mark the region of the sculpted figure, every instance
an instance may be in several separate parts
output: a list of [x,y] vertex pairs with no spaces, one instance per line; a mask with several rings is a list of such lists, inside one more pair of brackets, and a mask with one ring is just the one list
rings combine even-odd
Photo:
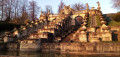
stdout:
[[89,6],[87,2],[86,5],[86,9],[89,9]]
[[100,3],[98,2],[97,1],[98,7],[100,7]]
[[97,9],[100,10],[101,9],[99,1],[98,3],[97,1],[98,7]]
[[41,15],[43,15],[42,9],[41,11]]
[[48,10],[48,14],[50,14],[50,10]]

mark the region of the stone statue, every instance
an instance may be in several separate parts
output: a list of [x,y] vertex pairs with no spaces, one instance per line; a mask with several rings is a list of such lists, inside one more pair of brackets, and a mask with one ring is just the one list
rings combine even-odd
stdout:
[[69,13],[73,10],[70,8],[70,5],[68,6],[64,5],[64,13],[67,14],[71,14]]
[[48,14],[50,14],[50,10],[48,10]]
[[100,7],[100,4],[98,0],[97,5],[98,3],[98,7]]
[[86,9],[89,9],[89,6],[87,2],[86,5]]
[[100,10],[101,9],[99,1],[98,3],[97,1],[98,7],[97,9]]
[[43,15],[42,9],[41,11],[41,15]]

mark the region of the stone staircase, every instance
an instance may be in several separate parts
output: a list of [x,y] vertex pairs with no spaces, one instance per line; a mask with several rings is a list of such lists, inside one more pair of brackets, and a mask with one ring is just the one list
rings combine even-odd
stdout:
[[66,38],[61,41],[62,42],[70,42],[72,37],[73,33],[69,34],[69,35],[65,37]]
[[72,42],[72,40],[78,41],[79,39],[78,40],[79,36],[79,28],[81,27],[76,27],[76,29],[75,27],[71,33],[69,33],[64,39],[63,38],[61,42]]
[[34,21],[28,22],[27,24],[23,25],[19,28],[17,30],[16,28],[12,31],[14,32],[7,32],[3,38],[7,37],[8,38],[5,38],[9,40],[7,42],[11,41],[10,42],[12,41],[13,42],[17,42],[17,40],[21,40],[28,39],[31,34],[37,34],[38,29],[40,29],[44,27],[45,25],[45,21],[41,20],[36,20]]

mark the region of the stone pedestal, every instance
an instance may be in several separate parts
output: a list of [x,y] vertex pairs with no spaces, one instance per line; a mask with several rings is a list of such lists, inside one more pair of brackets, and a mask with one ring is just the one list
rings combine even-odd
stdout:
[[100,37],[101,37],[98,33],[94,32],[95,33],[89,33],[89,42],[94,43],[99,43],[100,41]]
[[95,32],[96,28],[93,27],[91,28],[90,29],[91,32]]
[[102,41],[112,41],[112,33],[110,32],[106,32],[102,33],[102,34],[101,38],[102,36]]
[[80,34],[79,35],[79,42],[87,42],[87,33],[82,33]]
[[71,40],[73,40],[77,37],[76,34],[73,34]]
[[89,11],[89,9],[86,9],[86,13],[90,12]]
[[100,38],[98,37],[91,37],[89,40],[89,42],[94,43],[100,43]]

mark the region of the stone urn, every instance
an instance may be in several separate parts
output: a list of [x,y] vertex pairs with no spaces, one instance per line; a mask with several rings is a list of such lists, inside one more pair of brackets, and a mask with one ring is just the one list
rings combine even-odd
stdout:
[[106,22],[105,21],[101,21],[101,24],[106,24]]
[[104,18],[100,18],[100,21],[104,21]]

